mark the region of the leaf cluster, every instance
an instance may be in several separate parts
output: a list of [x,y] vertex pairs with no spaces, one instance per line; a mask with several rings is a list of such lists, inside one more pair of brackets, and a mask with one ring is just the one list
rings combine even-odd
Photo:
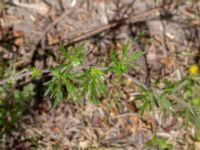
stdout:
[[[108,86],[109,81],[106,76],[108,72],[114,72],[119,77],[128,70],[129,67],[135,67],[136,65],[132,65],[131,62],[139,57],[145,53],[143,52],[137,52],[130,56],[131,57],[126,57],[127,52],[129,43],[127,42],[123,47],[122,52],[122,56],[119,60],[114,52],[111,53],[111,64],[107,67],[100,67],[90,66],[84,67],[83,63],[86,58],[85,52],[83,51],[84,45],[82,44],[77,47],[66,50],[61,44],[60,50],[66,59],[66,63],[60,65],[52,70],[52,79],[44,84],[47,85],[46,95],[49,94],[54,100],[54,106],[57,106],[63,98],[63,92],[67,93],[72,99],[80,101],[80,100],[87,96],[91,101],[97,104],[99,103],[99,97],[103,96],[106,97],[108,96],[108,89],[107,84]],[[75,70],[79,67],[85,68],[81,70]],[[66,92],[62,90],[66,88]]]
[[150,147],[152,147],[153,149],[153,147],[157,149],[157,148],[160,149],[165,149],[172,150],[173,148],[173,146],[172,145],[168,143],[168,139],[166,138],[160,138],[157,136],[153,136],[151,140],[150,140],[145,144],[145,148]]
[[140,108],[141,114],[143,115],[145,111],[149,110],[148,109],[152,110],[156,108],[160,108],[168,111],[173,110],[169,108],[173,108],[178,107],[182,109],[179,111],[179,115],[184,117],[185,127],[188,127],[190,122],[191,122],[196,125],[196,139],[200,140],[200,128],[199,124],[200,118],[200,102],[199,93],[200,89],[199,86],[199,82],[200,76],[199,75],[195,75],[191,76],[185,77],[183,79],[175,82],[176,83],[168,82],[166,83],[166,87],[162,90],[155,89],[151,89],[147,88],[143,85],[140,86],[141,95],[136,98],[143,102]]
[[114,51],[112,51],[111,56],[111,60],[112,60],[114,64],[110,66],[111,71],[114,71],[118,77],[119,77],[130,68],[133,68],[137,66],[137,65],[133,63],[133,61],[143,55],[144,53],[143,51],[139,52],[137,52],[133,53],[130,57],[125,56],[127,55],[127,53],[129,45],[128,41],[127,44],[126,42],[122,49],[122,55],[120,59],[117,59],[117,57]]
[[7,91],[11,89],[10,86],[12,85],[8,85],[2,86],[0,88],[0,135],[1,135],[6,131],[10,129],[20,118],[25,109],[26,109],[27,103],[28,102],[33,99],[34,95],[35,95],[34,88],[35,88],[34,84],[31,84],[31,83],[23,87],[23,89],[21,90],[18,89],[14,90],[13,96],[11,96],[10,98],[9,93],[12,93],[12,91]]

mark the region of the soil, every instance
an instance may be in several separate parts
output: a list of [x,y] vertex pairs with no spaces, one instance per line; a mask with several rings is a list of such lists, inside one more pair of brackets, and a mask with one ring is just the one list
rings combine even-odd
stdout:
[[[165,80],[175,81],[189,75],[188,69],[191,64],[200,64],[200,22],[199,18],[200,14],[200,2],[189,0],[184,1],[178,0],[173,1],[167,0],[74,0],[6,0],[0,2],[0,57],[8,62],[12,60],[18,73],[27,67],[36,67],[42,69],[52,68],[64,60],[59,50],[59,46],[62,42],[66,49],[73,47],[81,43],[85,43],[85,51],[88,52],[88,65],[105,66],[108,62],[109,55],[112,49],[119,54],[124,43],[129,40],[129,45],[128,56],[139,51],[145,51],[145,55],[134,62],[140,66],[135,69],[128,70],[128,75],[149,87],[153,87],[155,82],[159,81],[159,88],[162,89]],[[108,150],[123,150],[160,149],[158,148],[144,147],[146,142],[152,139],[155,132],[157,136],[168,139],[168,143],[172,145],[175,149],[184,150],[192,149],[199,150],[200,143],[194,140],[194,135],[195,128],[192,123],[186,128],[184,128],[184,118],[172,113],[166,113],[155,108],[155,112],[150,111],[146,111],[142,118],[139,112],[138,104],[134,103],[134,99],[138,92],[138,86],[130,79],[126,77],[122,77],[122,82],[112,85],[109,89],[111,93],[111,99],[102,98],[100,105],[93,104],[86,99],[84,103],[79,105],[65,98],[56,109],[52,109],[52,101],[49,96],[44,96],[43,90],[45,90],[43,84],[46,78],[44,77],[31,81],[29,77],[22,80],[21,85],[31,82],[35,84],[37,88],[36,97],[30,105],[30,109],[26,111],[18,123],[14,125],[11,133],[5,136],[1,144],[0,149],[39,150],[97,149]],[[116,105],[116,95],[119,95],[120,106]],[[2,78],[0,69],[0,81],[7,77],[6,72]],[[108,78],[112,78],[111,74]]]

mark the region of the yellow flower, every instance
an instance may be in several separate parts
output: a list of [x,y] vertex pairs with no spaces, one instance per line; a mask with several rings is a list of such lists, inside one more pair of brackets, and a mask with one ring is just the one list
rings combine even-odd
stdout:
[[193,75],[198,74],[199,70],[198,66],[194,64],[195,65],[191,65],[189,69],[190,74]]

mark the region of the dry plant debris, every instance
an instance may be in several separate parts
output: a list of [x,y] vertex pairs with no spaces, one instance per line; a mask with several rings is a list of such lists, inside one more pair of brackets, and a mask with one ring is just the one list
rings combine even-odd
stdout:
[[[36,85],[36,95],[27,108],[18,122],[12,126],[12,130],[2,137],[0,145],[0,149],[31,149],[52,150],[56,149],[63,150],[73,149],[110,150],[154,149],[158,148],[177,149],[181,149],[186,150],[191,149],[200,150],[200,139],[195,139],[195,125],[191,123],[187,124],[187,128],[184,127],[186,118],[179,116],[182,104],[176,108],[170,107],[170,111],[163,110],[155,107],[153,112],[148,106],[142,117],[139,109],[143,103],[135,98],[141,95],[140,88],[138,84],[142,83],[150,89],[155,90],[159,94],[167,85],[166,81],[175,82],[182,79],[190,74],[195,74],[199,75],[200,53],[200,24],[199,20],[200,14],[200,2],[192,0],[181,1],[181,0],[168,1],[160,0],[102,0],[36,0],[6,0],[0,2],[0,85],[5,85],[11,79],[17,79],[22,78],[22,80],[14,82],[13,89],[17,88],[21,89],[26,84],[32,82]],[[111,50],[115,51],[119,58],[123,44],[129,40],[128,56],[135,52],[145,51],[145,55],[134,62],[139,66],[131,69],[121,78],[120,82],[115,82],[115,75],[109,74],[108,77],[114,83],[109,86],[109,98],[102,97],[99,105],[92,104],[85,97],[80,105],[65,98],[56,109],[52,109],[51,101],[48,96],[43,95],[43,82],[49,78],[47,68],[52,68],[67,60],[60,55],[58,48],[61,42],[67,49],[77,45],[82,41],[85,45],[85,49],[88,59],[86,64],[92,66],[107,66]],[[44,76],[33,81],[30,77],[32,74],[27,67],[36,67],[41,69]],[[193,104],[200,104],[199,99],[199,92],[194,99]],[[187,101],[177,99],[185,106],[191,107]],[[168,98],[171,103],[176,103],[172,94]],[[145,147],[148,143],[150,147]],[[9,113],[6,117],[9,119]],[[12,97],[12,93],[8,96]],[[155,136],[159,138],[152,138]]]

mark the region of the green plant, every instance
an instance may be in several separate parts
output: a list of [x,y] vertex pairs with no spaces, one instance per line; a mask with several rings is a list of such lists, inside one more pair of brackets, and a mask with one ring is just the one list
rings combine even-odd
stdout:
[[200,89],[199,86],[199,82],[200,76],[198,75],[190,75],[192,76],[185,77],[181,80],[179,80],[173,83],[169,81],[166,82],[166,84],[165,88],[161,90],[159,89],[155,89],[151,88],[151,89],[147,88],[143,85],[140,86],[141,95],[136,98],[143,102],[140,108],[141,114],[143,115],[145,111],[149,110],[153,110],[153,112],[156,105],[158,109],[163,109],[169,111],[173,110],[169,108],[171,108],[175,109],[177,107],[181,108],[178,113],[180,116],[184,117],[185,127],[189,127],[189,123],[193,123],[196,127],[196,139],[200,141],[200,128],[199,124],[200,120],[200,100],[199,93]]
[[140,85],[140,87],[141,95],[138,97],[136,98],[143,101],[142,106],[140,108],[141,115],[143,115],[145,111],[149,108],[150,110],[154,109],[154,106],[159,107],[158,98],[158,96],[155,90],[154,92],[153,90],[148,88],[143,85]]
[[83,51],[84,45],[82,44],[74,48],[67,50],[61,44],[60,49],[65,59],[66,60],[57,66],[58,67],[43,70],[36,68],[27,69],[17,73],[16,67],[11,62],[10,67],[4,70],[4,62],[0,59],[0,78],[3,78],[5,76],[11,76],[1,80],[0,85],[0,135],[2,135],[11,129],[12,126],[16,124],[21,117],[23,113],[29,106],[27,105],[29,101],[31,101],[36,93],[34,84],[30,84],[23,86],[19,89],[16,85],[16,81],[24,78],[25,77],[30,76],[37,79],[46,73],[50,75],[51,79],[45,83],[44,83],[47,88],[45,94],[50,95],[54,102],[54,107],[57,106],[66,95],[68,99],[72,99],[76,102],[80,103],[83,98],[85,97],[96,104],[100,103],[99,98],[103,96],[103,97],[107,97],[109,94],[108,89],[108,85],[111,83],[107,77],[107,73],[116,73],[119,80],[120,76],[127,71],[129,67],[135,67],[130,65],[131,61],[136,59],[145,53],[143,52],[135,53],[131,56],[127,58],[126,55],[128,48],[128,43],[126,43],[123,48],[121,57],[119,59],[113,51],[111,55],[112,60],[108,66],[98,67],[97,66],[83,65],[86,58],[85,52]]
[[130,62],[140,57],[145,52],[137,52],[129,57],[125,57],[128,50],[128,41],[124,46],[122,50],[121,56],[119,60],[114,52],[111,53],[111,61],[109,65],[110,66],[102,67],[88,66],[84,66],[83,63],[86,58],[84,54],[83,47],[83,43],[77,47],[73,49],[72,48],[67,51],[61,44],[60,49],[67,61],[63,64],[59,65],[55,68],[51,69],[52,75],[52,79],[44,84],[47,86],[46,95],[49,94],[54,100],[54,106],[57,106],[63,98],[63,89],[66,89],[68,96],[75,100],[78,100],[80,103],[80,99],[86,96],[93,102],[97,104],[99,103],[99,97],[102,96],[106,97],[108,95],[108,91],[107,86],[109,82],[106,76],[108,72],[112,72],[116,73],[117,77],[120,78],[122,74],[126,72],[130,67],[135,67],[135,64],[130,64]]
[[131,62],[136,59],[143,55],[144,53],[143,51],[139,52],[137,52],[133,54],[129,57],[128,58],[126,57],[128,49],[129,43],[127,42],[123,47],[121,56],[120,60],[119,58],[118,60],[116,55],[112,50],[111,56],[111,60],[112,60],[114,64],[111,63],[110,68],[111,71],[115,72],[118,77],[122,77],[120,76],[130,68],[133,68],[137,66],[136,64],[130,63]]
[[[178,113],[185,118],[185,125],[187,128],[190,122],[197,124],[196,121],[198,121],[200,113],[200,109],[199,91],[200,90],[199,86],[199,82],[200,76],[198,75],[190,75],[192,76],[185,77],[181,80],[174,83],[169,83],[169,84],[165,89],[163,92],[167,98],[168,97],[171,96],[173,104],[173,108],[178,107],[176,106],[181,106],[182,110]],[[198,128],[197,129],[198,131]]]
[[173,149],[173,146],[172,145],[168,143],[168,139],[166,138],[160,138],[156,136],[153,136],[151,140],[150,140],[145,144],[145,148],[150,147],[162,149],[166,149],[171,150]]
[[142,100],[142,104],[140,108],[141,115],[143,115],[145,111],[149,108],[149,110],[151,110],[155,108],[155,107],[167,110],[169,111],[170,106],[171,108],[171,103],[169,102],[169,98],[168,98],[172,93],[176,91],[176,86],[177,88],[180,82],[179,80],[177,83],[167,83],[167,86],[162,90],[161,90],[154,88],[148,88],[144,85],[139,85],[140,89],[141,95],[137,97],[137,99]]
[[[35,94],[34,91],[34,85],[32,84],[25,86],[20,90],[12,87],[12,80],[17,80],[30,75],[34,78],[41,77],[44,73],[48,73],[52,78],[44,84],[46,86],[46,90],[45,94],[50,96],[53,100],[54,107],[56,107],[66,96],[68,100],[73,100],[78,103],[79,103],[85,98],[98,105],[101,97],[108,97],[109,93],[109,85],[112,84],[107,75],[111,73],[117,76],[117,81],[120,81],[121,76],[126,73],[129,68],[136,67],[138,66],[131,62],[144,54],[144,52],[138,52],[134,53],[128,58],[127,54],[129,43],[125,43],[119,56],[113,51],[110,53],[110,63],[106,66],[102,66],[84,65],[86,59],[86,55],[84,51],[84,44],[66,50],[63,45],[60,46],[60,50],[65,60],[59,64],[55,68],[51,68],[48,70],[41,70],[37,68],[32,68],[31,71],[23,73],[16,73],[16,68],[12,67],[10,72],[5,75],[18,75],[18,77],[14,77],[8,78],[8,83],[0,87],[0,125],[2,128],[0,132],[2,133],[17,122],[23,112],[26,105],[27,101],[32,99]],[[199,82],[200,76],[196,74],[184,78],[175,82],[166,81],[164,89],[158,89],[153,82],[151,87],[147,87],[143,84],[137,84],[140,88],[140,94],[137,98],[140,102],[140,111],[143,116],[145,111],[155,111],[155,109],[159,109],[167,111],[170,111],[177,107],[181,108],[178,113],[176,112],[172,112],[184,117],[185,119],[185,127],[187,127],[191,121],[196,127],[196,140],[200,140],[200,100],[198,92],[199,90]],[[161,139],[155,136],[145,145],[150,146],[157,146],[163,148],[171,148],[171,145],[167,143],[167,139]],[[4,67],[4,62],[0,60],[0,78],[5,76]]]
[[[195,137],[196,135],[196,140],[200,141],[200,125],[199,127],[200,119],[200,97],[199,93],[200,89],[199,84],[200,76],[199,75],[195,75],[187,77],[183,80],[185,84],[184,86],[183,99],[185,103],[184,102],[185,109],[184,113],[181,114],[186,118],[185,122],[187,128],[188,125],[190,121],[191,122],[195,125],[196,129]],[[178,96],[180,96],[179,94]]]
[[33,97],[35,94],[34,90],[35,86],[31,83],[25,86],[24,86],[22,90],[15,89],[14,91],[10,91],[12,90],[11,86],[13,86],[9,84],[0,87],[0,135],[4,134],[7,131],[19,120],[22,114],[26,108],[29,101],[33,99]]

